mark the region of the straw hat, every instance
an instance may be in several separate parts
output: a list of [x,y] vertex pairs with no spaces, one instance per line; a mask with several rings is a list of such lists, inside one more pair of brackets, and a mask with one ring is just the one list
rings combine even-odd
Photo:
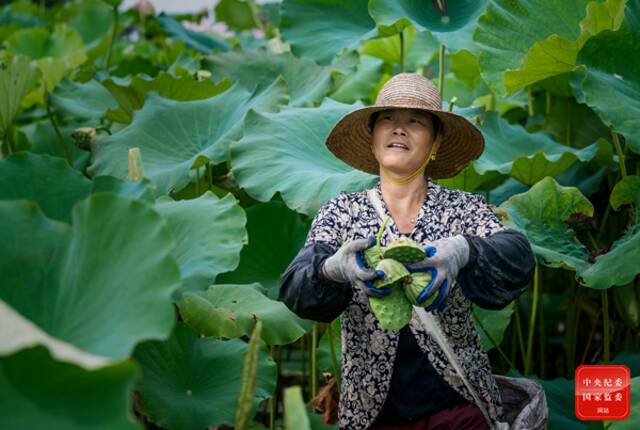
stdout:
[[418,74],[402,73],[393,77],[381,88],[374,105],[355,110],[344,116],[332,129],[325,142],[330,151],[337,157],[355,168],[375,175],[379,175],[379,165],[371,149],[372,135],[369,129],[369,119],[373,113],[392,108],[413,108],[432,113],[440,119],[441,125],[442,142],[437,152],[437,157],[426,166],[425,175],[434,178],[449,178],[456,175],[473,160],[478,158],[484,150],[484,139],[480,131],[464,117],[447,111],[442,110],[441,94],[430,80]]

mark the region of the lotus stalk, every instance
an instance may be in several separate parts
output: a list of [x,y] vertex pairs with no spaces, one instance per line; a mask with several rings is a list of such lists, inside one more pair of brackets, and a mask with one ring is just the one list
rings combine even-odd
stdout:
[[537,310],[537,306],[539,293],[539,266],[537,263],[534,271],[533,292],[533,297],[530,314],[529,330],[527,342],[526,358],[525,363],[525,376],[529,375],[531,371],[532,365],[533,341],[535,326]]
[[118,21],[119,16],[118,9],[117,5],[113,5],[113,25],[112,32],[106,58],[105,67],[107,69],[109,69],[111,61],[113,47],[117,33]]
[[439,91],[442,97],[443,95],[444,97],[444,80],[445,72],[444,74],[445,66],[445,46],[444,44],[440,44],[439,53]]
[[44,97],[44,104],[47,116],[53,128],[65,158],[69,165],[72,165],[72,159],[63,137],[58,127],[52,112],[50,105],[49,97],[49,93],[45,88]]
[[338,392],[340,391],[341,381],[340,368],[338,364],[336,350],[335,345],[335,341],[332,326],[332,322],[328,326],[329,345],[332,364],[336,381]]
[[240,430],[247,430],[251,419],[251,411],[256,385],[257,369],[259,349],[261,340],[262,321],[258,320],[252,333],[244,359],[244,363],[240,394],[238,404],[238,408],[236,412],[235,429]]

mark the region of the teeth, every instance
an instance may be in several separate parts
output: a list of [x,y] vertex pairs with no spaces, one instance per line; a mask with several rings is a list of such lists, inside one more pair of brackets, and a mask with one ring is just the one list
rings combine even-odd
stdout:
[[389,147],[395,147],[404,149],[408,149],[408,147],[404,145],[400,144],[390,144]]

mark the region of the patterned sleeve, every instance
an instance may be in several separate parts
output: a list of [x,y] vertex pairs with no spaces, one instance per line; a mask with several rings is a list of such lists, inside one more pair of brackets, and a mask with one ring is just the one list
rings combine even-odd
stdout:
[[348,199],[346,193],[340,193],[339,195],[330,200],[321,207],[314,218],[305,242],[305,246],[315,243],[324,243],[330,246],[334,251],[338,249],[346,239],[347,229],[349,225],[351,217]]
[[487,237],[499,231],[506,230],[502,224],[500,219],[494,212],[491,205],[487,204],[482,196],[475,194],[467,193],[468,198],[465,211],[466,216],[463,230],[465,234],[473,236]]
[[469,246],[469,260],[467,264],[460,272],[457,279],[464,295],[475,304],[487,309],[502,309],[525,291],[533,275],[535,267],[535,258],[528,240],[525,235],[513,229],[503,227],[499,218],[480,196],[471,195],[467,207],[465,225],[463,234]]

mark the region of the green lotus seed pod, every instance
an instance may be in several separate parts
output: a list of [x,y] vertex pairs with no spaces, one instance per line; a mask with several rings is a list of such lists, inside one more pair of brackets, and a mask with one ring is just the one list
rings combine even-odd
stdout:
[[388,285],[391,290],[391,294],[382,298],[374,297],[369,297],[369,304],[372,311],[380,323],[382,327],[388,330],[399,330],[411,321],[412,315],[412,306],[404,294],[401,281]]
[[380,260],[376,266],[376,270],[380,270],[385,273],[385,277],[381,279],[376,279],[373,285],[377,288],[382,288],[402,280],[411,274],[409,272],[403,264],[392,259],[385,259]]
[[416,272],[412,274],[404,279],[404,291],[407,298],[413,305],[424,307],[429,306],[437,298],[438,294],[437,290],[432,291],[432,295],[422,304],[417,304],[417,297],[432,279],[432,274],[429,270],[428,272]]
[[423,259],[427,256],[421,246],[413,240],[403,236],[393,241],[388,247],[387,247],[383,253],[385,259],[389,258],[405,264],[413,263]]
[[364,256],[365,263],[368,268],[374,268],[377,266],[381,259],[380,255],[375,247],[372,247],[367,249],[363,252]]

